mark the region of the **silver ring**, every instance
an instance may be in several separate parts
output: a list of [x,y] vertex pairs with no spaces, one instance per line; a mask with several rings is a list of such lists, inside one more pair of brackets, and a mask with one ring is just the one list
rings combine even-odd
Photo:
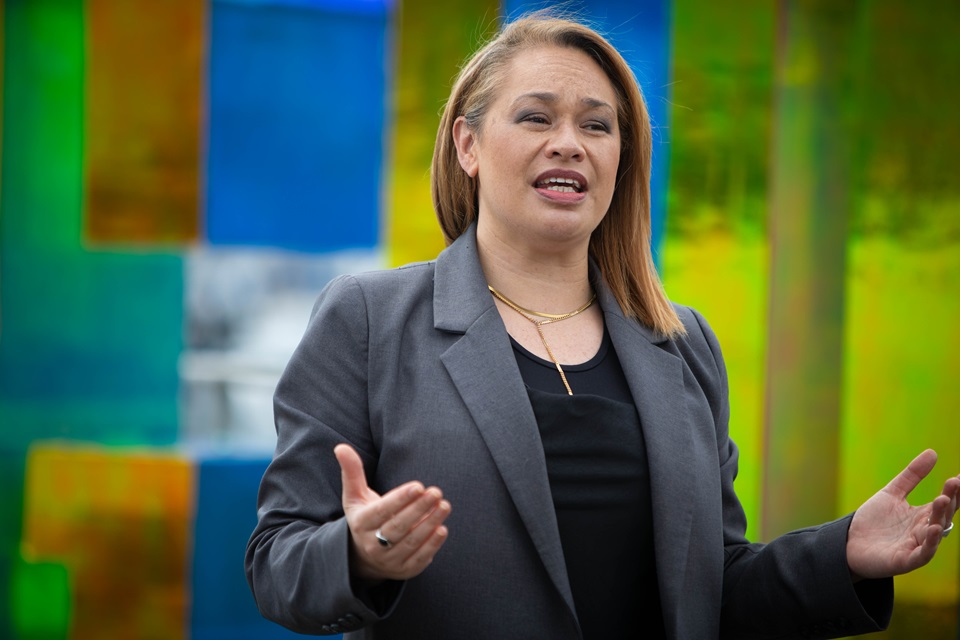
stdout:
[[942,538],[946,538],[950,533],[954,527],[954,523],[952,521],[949,526],[943,530],[942,534]]
[[382,534],[382,530],[378,528],[375,533],[375,536],[382,547],[387,548],[391,547],[392,545],[391,541]]

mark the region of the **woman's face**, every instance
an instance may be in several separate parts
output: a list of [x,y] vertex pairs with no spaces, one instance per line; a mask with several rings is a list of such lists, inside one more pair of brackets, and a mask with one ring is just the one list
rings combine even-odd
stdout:
[[521,249],[544,250],[588,247],[590,235],[606,214],[613,196],[620,154],[620,135],[617,117],[617,97],[612,84],[598,64],[580,49],[550,46],[522,51],[511,61],[478,133],[470,129],[461,117],[453,129],[462,168],[470,175],[478,178],[479,224],[483,233],[494,232],[498,238]]

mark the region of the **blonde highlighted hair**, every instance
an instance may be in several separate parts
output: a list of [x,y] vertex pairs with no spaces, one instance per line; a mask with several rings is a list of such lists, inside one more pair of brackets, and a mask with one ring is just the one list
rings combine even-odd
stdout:
[[686,333],[684,327],[666,296],[653,262],[651,246],[650,184],[652,137],[648,112],[636,79],[625,60],[607,40],[594,30],[576,21],[544,12],[537,12],[511,22],[468,60],[459,73],[441,117],[431,169],[431,184],[433,203],[445,239],[448,245],[469,228],[478,216],[477,180],[467,175],[460,166],[453,138],[453,125],[463,115],[468,126],[481,136],[484,117],[495,97],[509,63],[520,51],[547,46],[580,49],[598,63],[610,80],[617,95],[621,148],[616,186],[608,212],[590,239],[590,252],[625,315],[637,319],[662,335],[673,337]]

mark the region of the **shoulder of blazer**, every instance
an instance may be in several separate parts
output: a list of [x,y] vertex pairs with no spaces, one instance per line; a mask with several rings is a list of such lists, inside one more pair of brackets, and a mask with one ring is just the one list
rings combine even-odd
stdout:
[[357,273],[345,277],[355,280],[364,291],[379,293],[383,290],[387,295],[391,292],[401,295],[410,292],[405,291],[406,287],[418,285],[425,282],[430,283],[433,279],[436,265],[436,261],[422,261],[391,268]]
[[345,285],[353,285],[362,297],[365,305],[372,311],[397,310],[398,305],[403,306],[404,301],[431,299],[432,295],[435,269],[435,261],[414,263],[394,268],[357,273],[336,278],[334,282],[340,281]]
[[668,341],[662,345],[672,351],[684,361],[701,388],[712,401],[719,400],[723,401],[727,393],[727,381],[725,364],[718,338],[704,317],[696,310],[687,306],[673,303],[674,308],[687,330],[686,335]]

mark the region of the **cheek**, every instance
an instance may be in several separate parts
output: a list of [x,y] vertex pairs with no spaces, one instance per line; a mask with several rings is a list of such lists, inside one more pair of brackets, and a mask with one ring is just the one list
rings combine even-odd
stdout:
[[622,151],[619,144],[611,151],[610,160],[611,172],[614,177],[614,182],[618,173],[621,161],[621,157]]
[[619,167],[620,159],[619,149],[610,152],[604,159],[603,171],[604,181],[612,190],[614,188],[616,181]]

